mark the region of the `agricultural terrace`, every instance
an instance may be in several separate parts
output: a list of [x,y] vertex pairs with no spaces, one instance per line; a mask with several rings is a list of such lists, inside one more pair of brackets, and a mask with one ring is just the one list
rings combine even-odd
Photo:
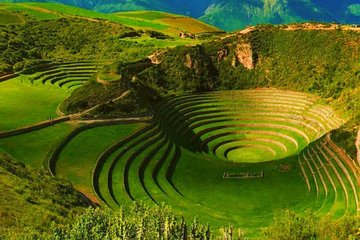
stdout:
[[41,64],[29,69],[25,70],[23,73],[29,77],[31,84],[42,85],[52,85],[56,86],[60,88],[73,90],[79,87],[89,80],[92,76],[96,80],[96,75],[101,68],[105,65],[110,63],[106,61],[73,61],[71,62],[53,62]]
[[336,218],[349,214],[356,214],[359,208],[358,197],[358,166],[339,148],[331,140],[329,132],[345,122],[335,114],[332,109],[319,103],[321,99],[304,93],[273,89],[255,89],[257,90],[226,91],[170,97],[157,104],[152,119],[104,120],[84,121],[70,132],[65,138],[52,148],[52,153],[45,156],[44,167],[49,169],[52,173],[73,181],[76,187],[99,204],[107,205],[115,209],[134,200],[152,204],[159,204],[163,202],[172,206],[175,211],[189,219],[197,215],[215,226],[222,226],[230,222],[248,229],[249,233],[267,225],[277,211],[286,208],[302,213],[305,209],[310,209],[320,216],[328,216]]

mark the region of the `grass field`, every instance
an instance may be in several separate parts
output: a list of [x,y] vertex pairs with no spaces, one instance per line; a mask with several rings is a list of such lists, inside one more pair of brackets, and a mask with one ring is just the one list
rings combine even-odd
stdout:
[[[7,153],[16,159],[18,159],[30,166],[39,169],[43,167],[43,162],[47,160],[48,156],[53,150],[61,141],[64,137],[71,132],[73,126],[65,123],[60,124],[40,130],[16,136],[5,138],[0,138],[0,151]],[[21,146],[20,148],[17,146]]]
[[195,19],[183,16],[160,12],[145,11],[108,14],[101,13],[89,10],[68,6],[62,4],[46,3],[13,3],[9,4],[4,4],[0,5],[0,19],[5,17],[7,22],[12,23],[15,21],[20,21],[19,17],[21,14],[12,12],[20,11],[37,20],[45,20],[66,17],[80,17],[90,19],[101,19],[125,25],[137,29],[142,29],[159,31],[177,38],[181,30],[182,31],[188,32],[196,34],[206,32],[220,32],[220,30],[214,27]]
[[179,34],[180,31],[188,32],[196,34],[200,33],[211,32],[217,32],[220,30],[216,28],[198,20],[183,16],[179,15],[153,11],[132,11],[128,12],[124,12],[116,13],[116,16],[124,17],[135,20],[149,21],[163,25],[167,26],[173,29],[168,29],[167,32],[174,34]]
[[[172,206],[175,210],[189,219],[196,215],[215,226],[221,226],[229,222],[245,228],[250,232],[268,224],[274,213],[286,208],[301,212],[309,208],[319,212],[320,217],[329,214],[335,217],[339,217],[345,214],[354,214],[357,210],[357,190],[352,187],[355,176],[347,178],[344,171],[333,171],[328,177],[327,195],[320,197],[319,188],[311,187],[310,174],[304,169],[305,159],[300,160],[297,155],[307,150],[308,144],[320,138],[330,130],[339,126],[342,122],[330,109],[319,104],[319,99],[302,93],[262,89],[262,90],[218,92],[200,95],[188,95],[168,99],[158,106],[156,118],[152,124],[144,126],[125,138],[125,131],[119,138],[112,138],[113,147],[105,149],[101,144],[93,145],[101,135],[99,130],[95,134],[95,129],[76,138],[65,148],[58,161],[57,170],[63,172],[60,176],[67,178],[78,184],[85,179],[93,179],[96,193],[104,203],[114,208],[132,200],[143,201],[150,204],[164,202]],[[261,173],[261,177],[237,179],[223,177],[225,173],[231,175],[252,174]],[[87,143],[89,147],[79,150],[78,146],[86,139],[95,139]],[[85,180],[81,188],[88,193],[90,185]],[[85,159],[87,163],[92,162],[87,170],[83,168]],[[102,163],[93,168],[96,159]],[[336,181],[338,174],[342,180]],[[123,131],[119,125],[118,131]]]
[[[349,214],[356,214],[359,208],[359,192],[357,169],[352,160],[342,153],[326,134],[344,123],[331,109],[321,104],[321,99],[303,93],[273,89],[258,89],[238,91],[222,91],[211,93],[186,95],[165,99],[156,106],[154,120],[148,124],[135,123],[106,126],[90,126],[73,135],[79,125],[65,123],[14,137],[0,139],[0,150],[39,168],[59,148],[59,154],[54,163],[56,176],[70,180],[82,192],[94,201],[116,208],[124,204],[129,204],[134,200],[151,204],[163,202],[172,206],[173,210],[189,220],[196,216],[216,227],[220,227],[230,223],[245,229],[250,237],[257,234],[258,229],[269,224],[275,214],[283,209],[291,209],[301,214],[310,208],[319,216],[329,216],[336,218]],[[62,144],[65,138],[70,140]],[[16,148],[19,143],[23,148]]]
[[14,79],[0,83],[0,131],[4,131],[26,126],[47,120],[51,117],[57,117],[56,111],[57,107],[70,93],[61,89],[50,86],[45,87],[32,85],[28,80],[27,77],[21,76]]
[[67,144],[66,148],[59,157],[56,167],[56,172],[57,176],[70,180],[76,188],[81,190],[89,196],[93,195],[91,181],[92,183],[91,176],[93,168],[99,155],[119,139],[131,134],[137,128],[141,127],[141,124],[126,124],[128,125],[105,126],[92,129],[82,132],[79,134]]

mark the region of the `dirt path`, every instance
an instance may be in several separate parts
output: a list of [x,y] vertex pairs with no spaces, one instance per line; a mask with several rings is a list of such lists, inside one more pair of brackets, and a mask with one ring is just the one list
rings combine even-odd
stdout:
[[[128,90],[123,93],[118,97],[111,100],[105,103],[116,102],[125,97],[129,94],[130,94],[131,90]],[[82,112],[77,114],[80,117],[94,110],[100,106],[101,105],[103,104],[99,104],[97,105],[96,105]]]
[[99,75],[98,73],[96,80],[98,82],[104,85],[105,85],[105,88],[107,84],[108,85],[111,83],[109,81],[103,80],[99,77]]
[[2,132],[0,132],[0,138],[2,138],[14,136],[21,134],[30,132],[36,130],[42,129],[47,127],[52,126],[59,123],[69,121],[73,116],[71,115],[67,115],[69,116],[64,116],[50,120],[45,121],[41,122],[28,126],[8,131]]
[[147,122],[151,121],[152,117],[131,117],[127,118],[124,118],[100,119],[79,120],[77,121],[80,123],[90,124],[101,123],[134,123]]
[[19,75],[15,73],[10,73],[12,74],[5,74],[7,75],[0,76],[0,82],[1,82],[12,79],[18,76],[19,76]]
[[[60,110],[58,106],[57,113],[62,116],[49,120],[40,122],[27,126],[8,131],[0,132],[0,138],[4,138],[14,136],[21,134],[30,132],[35,130],[39,130],[51,126],[64,122],[71,121],[69,120],[85,123],[99,123],[114,122],[118,121],[120,123],[143,122],[148,121],[149,117],[141,118],[142,117],[136,118],[121,118],[115,119],[81,120],[80,118],[84,115],[92,111],[102,104],[99,104],[82,112],[74,114],[66,115]],[[111,100],[115,102],[127,96],[131,92],[128,90],[120,95],[120,96],[116,98]]]

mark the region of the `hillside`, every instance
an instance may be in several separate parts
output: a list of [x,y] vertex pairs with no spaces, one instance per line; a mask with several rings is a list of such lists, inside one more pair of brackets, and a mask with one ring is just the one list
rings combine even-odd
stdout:
[[100,19],[124,25],[125,26],[137,29],[159,31],[163,33],[171,35],[173,37],[178,38],[180,32],[186,32],[194,34],[209,33],[213,32],[215,33],[222,32],[218,28],[211,26],[193,18],[181,15],[177,15],[159,12],[147,11],[133,12],[114,14],[101,13],[76,7],[73,7],[61,4],[49,3],[14,3],[10,4],[0,4],[0,19],[4,19],[3,24],[10,23],[23,22],[30,19],[43,20],[47,20],[63,18],[76,17],[92,19]]
[[[105,14],[83,9],[58,4],[40,3],[21,3],[17,4],[0,4],[0,18],[6,20],[0,27],[3,36],[0,41],[0,47],[1,51],[0,72],[10,72],[23,70],[24,66],[29,67],[42,61],[55,61],[60,58],[70,61],[77,60],[92,60],[107,61],[111,59],[111,62],[119,60],[126,61],[140,59],[150,54],[157,49],[198,43],[212,35],[222,34],[223,32],[216,28],[189,17],[158,12],[136,12],[117,14]],[[43,28],[48,28],[53,33],[49,35],[42,35]],[[9,40],[16,41],[17,46],[20,50],[11,46],[16,43],[7,44]],[[32,38],[26,37],[30,31]],[[21,26],[15,23],[24,23]],[[141,47],[142,51],[138,51]]]
[[[162,0],[150,1],[129,0],[123,1],[85,0],[58,0],[57,2],[88,9],[92,9],[101,12],[114,12],[134,10],[156,10],[169,12],[186,15],[197,18],[222,29],[230,31],[242,28],[248,25],[253,25],[261,23],[274,23],[272,24],[312,21],[328,22],[351,23],[360,23],[360,6],[357,0],[338,1],[334,0],[330,1],[314,0],[295,0],[283,1],[279,0],[273,1],[264,0],[252,1],[247,0],[241,2],[234,0],[218,0],[212,1],[208,0],[196,1],[196,2],[188,0],[184,1],[177,0],[173,1],[166,1]],[[11,2],[14,0],[0,0],[4,2]],[[17,0],[13,2],[20,2]]]
[[72,188],[71,184],[65,181],[54,178],[41,171],[31,169],[20,163],[15,161],[10,157],[4,154],[0,154],[0,188],[2,195],[0,202],[0,239],[6,239],[10,236],[14,239],[23,239],[29,237],[34,233],[33,238],[39,238],[38,234],[45,233],[49,233],[50,228],[55,224],[61,225],[70,223],[72,218],[77,214],[82,212],[88,205],[83,196]]
[[279,0],[275,1],[270,1],[266,0],[260,1],[247,1],[241,2],[234,0],[215,0],[209,5],[204,14],[204,15],[199,18],[204,21],[226,30],[233,30],[243,28],[248,25],[253,25],[267,23],[275,24],[301,22],[314,21],[321,22],[356,23],[360,23],[360,15],[358,11],[359,6],[358,1],[354,0],[346,1],[322,1],[314,0],[310,1],[306,0],[296,1],[292,0],[288,1],[283,1]]
[[[34,239],[197,239],[229,239],[240,238],[281,240],[298,239],[346,239],[358,234],[360,203],[360,162],[359,158],[360,86],[360,29],[356,26],[335,24],[313,23],[251,26],[239,32],[226,33],[200,21],[172,13],[144,10],[106,14],[56,3],[0,3],[0,17],[7,20],[0,25],[0,185],[5,194],[0,206],[0,238],[21,239],[24,234]],[[261,18],[261,11],[257,10],[256,20],[272,18],[273,7],[282,12],[284,18],[292,15],[275,0],[267,5],[266,17]],[[102,208],[84,210],[85,199]],[[165,0],[157,7],[177,8],[178,0],[167,6]],[[252,1],[243,11],[262,6]],[[323,17],[321,9],[331,9],[330,5],[323,4],[316,12]],[[199,8],[206,8],[208,1],[200,1]],[[316,3],[306,1],[311,10]],[[32,210],[22,215],[23,207]],[[183,8],[192,7],[185,2]]]

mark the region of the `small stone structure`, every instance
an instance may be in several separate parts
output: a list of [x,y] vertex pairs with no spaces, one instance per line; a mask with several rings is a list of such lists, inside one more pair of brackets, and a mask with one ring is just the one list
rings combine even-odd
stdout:
[[225,172],[223,175],[223,179],[247,179],[262,178],[264,177],[264,173],[262,172],[247,172],[233,173],[229,173]]

